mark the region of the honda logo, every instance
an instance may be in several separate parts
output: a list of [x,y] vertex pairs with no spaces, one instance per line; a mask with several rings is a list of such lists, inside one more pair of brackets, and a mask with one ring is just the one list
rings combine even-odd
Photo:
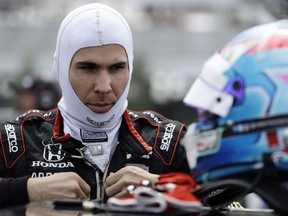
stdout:
[[43,157],[46,161],[51,162],[57,162],[63,160],[65,156],[65,152],[62,151],[62,144],[46,144],[44,148]]

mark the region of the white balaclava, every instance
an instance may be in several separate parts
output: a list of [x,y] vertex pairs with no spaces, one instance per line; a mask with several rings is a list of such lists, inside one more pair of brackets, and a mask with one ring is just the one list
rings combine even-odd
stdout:
[[[111,151],[117,142],[118,138],[118,130],[121,124],[122,116],[128,104],[127,100],[132,72],[133,52],[133,41],[131,32],[127,22],[117,11],[110,7],[99,3],[92,3],[80,7],[74,10],[65,17],[60,26],[57,39],[56,50],[54,56],[53,72],[61,87],[63,96],[58,105],[64,120],[64,132],[81,141],[90,148],[85,154],[91,159],[103,170],[105,167]],[[75,53],[82,48],[100,46],[109,44],[116,44],[120,45],[125,49],[128,60],[129,68],[129,80],[122,94],[114,106],[108,112],[101,114],[95,113],[82,103],[74,91],[70,83],[69,76],[69,70],[71,61]],[[96,137],[101,138],[107,135],[108,140],[99,142]],[[97,154],[93,155],[93,147]]]

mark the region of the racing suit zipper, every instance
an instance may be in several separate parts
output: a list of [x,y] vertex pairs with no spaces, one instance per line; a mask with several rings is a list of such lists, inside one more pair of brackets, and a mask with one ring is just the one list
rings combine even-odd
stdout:
[[105,195],[104,186],[104,180],[106,179],[108,170],[109,167],[113,156],[116,149],[116,147],[119,143],[118,141],[115,146],[113,148],[111,152],[109,160],[103,174],[102,179],[100,176],[100,172],[103,172],[101,171],[100,171],[97,165],[89,161],[83,157],[82,157],[88,165],[89,165],[95,169],[96,189],[96,196],[95,200],[99,202],[100,203],[104,203],[104,193]]
[[[104,172],[102,179],[99,182],[99,186],[101,189],[101,196],[102,194],[101,201],[102,205],[104,202],[104,197],[105,193],[104,189],[104,185],[103,185],[106,178],[107,177],[108,169],[110,166],[112,160],[112,156],[113,156],[117,146],[119,143],[118,141],[115,146],[113,148],[110,155],[109,160],[105,169]],[[99,178],[99,175],[98,176]]]
[[[95,174],[97,188],[96,189],[96,199],[97,201],[101,201],[102,202],[104,192],[103,183],[103,177],[101,180],[100,177],[98,169],[96,169]],[[98,185],[97,183],[98,181]]]
[[95,200],[98,202],[102,202],[103,194],[104,194],[103,191],[104,191],[103,186],[103,177],[101,180],[100,176],[100,172],[101,172],[97,165],[92,162],[91,162],[87,159],[83,157],[83,159],[87,165],[91,166],[94,169],[95,173],[96,189],[96,195]]

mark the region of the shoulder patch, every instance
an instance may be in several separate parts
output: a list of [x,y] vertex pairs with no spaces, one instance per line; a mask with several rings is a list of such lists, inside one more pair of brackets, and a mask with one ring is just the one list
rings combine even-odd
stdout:
[[171,165],[178,145],[180,140],[182,130],[183,130],[184,125],[177,122],[169,121],[171,122],[166,122],[159,128],[159,132],[154,146],[154,150],[164,162],[167,165]]
[[135,112],[129,111],[129,115],[132,121],[135,120],[139,118],[144,118],[150,122],[152,124],[161,124],[163,121],[164,117],[157,113],[152,111]]
[[21,133],[20,132],[19,125],[8,122],[4,122],[6,123],[1,124],[1,142],[5,163],[8,168],[12,167],[13,165],[21,155],[23,155],[25,151],[25,147],[22,141]]
[[54,119],[56,115],[56,109],[49,111],[31,110],[19,116],[13,121],[7,121],[0,124],[0,131],[1,135],[0,138],[2,151],[5,162],[5,164],[7,168],[11,168],[20,157],[25,153],[26,149],[22,132],[22,126],[24,122],[35,117],[44,119],[46,121],[50,121]]
[[39,116],[43,118],[44,119],[50,119],[55,118],[56,114],[56,109],[49,111],[43,111],[35,109],[34,110],[30,110],[18,116],[15,121],[21,121],[28,117]]
[[145,119],[150,122],[151,125],[157,126],[157,132],[155,133],[155,137],[154,141],[153,150],[162,160],[166,165],[171,165],[178,145],[180,140],[182,131],[185,127],[185,125],[177,121],[172,120],[168,119],[161,115],[156,112],[151,111],[137,112],[131,112],[130,110],[129,115],[132,121],[137,121],[137,119]]

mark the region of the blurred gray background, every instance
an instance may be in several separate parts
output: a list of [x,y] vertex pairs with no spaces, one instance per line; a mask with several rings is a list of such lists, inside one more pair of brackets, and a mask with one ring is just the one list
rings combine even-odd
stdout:
[[[129,108],[135,110],[142,110],[146,109],[158,111],[169,118],[177,119],[187,124],[194,120],[193,110],[183,105],[182,100],[189,87],[199,72],[202,65],[215,51],[219,49],[234,36],[247,28],[260,24],[270,22],[287,17],[287,2],[279,0],[104,0],[96,2],[108,4],[120,12],[127,20],[131,27],[134,38],[135,56],[133,78],[129,99]],[[96,1],[81,0],[0,0],[0,120],[15,118],[18,114],[15,107],[15,102],[18,93],[12,90],[11,85],[20,85],[24,77],[29,76],[39,77],[42,79],[54,81],[51,70],[58,28],[65,15],[78,6]]]

